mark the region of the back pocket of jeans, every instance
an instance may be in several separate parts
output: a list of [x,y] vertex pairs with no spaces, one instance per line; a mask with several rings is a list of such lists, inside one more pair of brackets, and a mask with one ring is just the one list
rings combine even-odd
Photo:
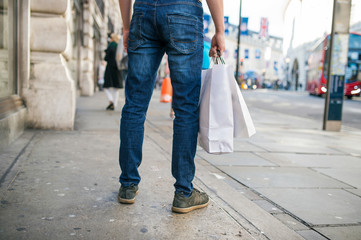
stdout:
[[143,38],[142,37],[142,25],[143,15],[145,15],[141,12],[135,12],[132,17],[131,23],[129,31],[129,35],[128,48],[135,50],[133,49],[135,49],[144,42]]
[[167,14],[170,36],[170,41],[173,47],[179,51],[179,52],[187,54],[192,52],[196,49],[197,45],[198,36],[197,32],[198,20],[195,16],[190,15],[178,14]]

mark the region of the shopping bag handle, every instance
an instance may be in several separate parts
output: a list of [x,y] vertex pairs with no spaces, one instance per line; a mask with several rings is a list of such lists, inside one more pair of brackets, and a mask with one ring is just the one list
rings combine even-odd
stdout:
[[220,51],[218,49],[217,52],[217,57],[213,57],[213,62],[216,64],[225,64],[225,62],[222,56],[221,55]]

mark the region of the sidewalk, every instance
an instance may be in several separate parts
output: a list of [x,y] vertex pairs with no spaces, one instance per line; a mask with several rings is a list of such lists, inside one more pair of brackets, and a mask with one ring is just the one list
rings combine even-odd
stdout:
[[[360,147],[361,132],[345,128],[341,133],[322,132],[314,121],[270,112],[249,107],[258,133],[250,139],[235,141],[236,152],[228,155],[209,155],[199,148],[196,158],[197,170],[194,185],[211,196],[211,202],[208,207],[184,215],[171,213],[173,195],[173,180],[170,169],[172,125],[169,115],[170,106],[159,102],[159,91],[155,90],[146,121],[143,162],[140,168],[142,179],[136,203],[132,205],[122,205],[117,202],[119,168],[118,161],[120,107],[113,112],[105,111],[107,103],[105,94],[101,92],[92,97],[78,97],[75,130],[70,132],[27,130],[24,135],[6,149],[0,150],[0,194],[1,198],[0,219],[0,239],[273,239],[361,239],[361,151]],[[244,98],[250,97],[251,92],[246,92]],[[125,101],[122,97],[120,106]]]

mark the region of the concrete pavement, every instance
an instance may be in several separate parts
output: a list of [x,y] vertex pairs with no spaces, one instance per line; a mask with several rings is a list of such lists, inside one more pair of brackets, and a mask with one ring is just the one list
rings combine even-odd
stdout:
[[[140,168],[142,179],[135,205],[122,205],[117,202],[119,168],[118,161],[120,106],[113,112],[105,111],[107,103],[105,94],[100,92],[91,97],[79,97],[77,103],[76,125],[74,131],[68,132],[27,130],[22,137],[8,147],[0,150],[0,191],[1,197],[0,220],[0,239],[195,239],[361,239],[361,131],[345,127],[340,133],[320,131],[320,123],[311,120],[254,108],[250,100],[249,108],[256,126],[257,134],[250,139],[236,140],[234,153],[225,155],[211,155],[198,148],[196,159],[197,168],[195,186],[208,193],[212,203],[205,209],[197,210],[185,215],[171,213],[174,182],[170,170],[172,122],[169,118],[169,104],[159,103],[159,91],[155,90],[147,117],[143,156],[143,162]],[[243,92],[246,100],[252,98],[252,91]],[[121,98],[120,105],[125,101]]]

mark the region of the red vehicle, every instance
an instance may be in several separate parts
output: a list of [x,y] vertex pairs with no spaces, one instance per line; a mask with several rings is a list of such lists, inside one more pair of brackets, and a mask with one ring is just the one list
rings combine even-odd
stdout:
[[[308,61],[307,84],[306,89],[310,94],[315,95],[321,96],[327,92],[327,70],[328,66],[327,57],[329,46],[330,36],[328,35],[327,37],[317,44],[311,51]],[[344,95],[350,99],[354,96],[360,96],[361,86],[361,34],[355,33],[350,33],[349,40],[348,58],[345,77]]]

